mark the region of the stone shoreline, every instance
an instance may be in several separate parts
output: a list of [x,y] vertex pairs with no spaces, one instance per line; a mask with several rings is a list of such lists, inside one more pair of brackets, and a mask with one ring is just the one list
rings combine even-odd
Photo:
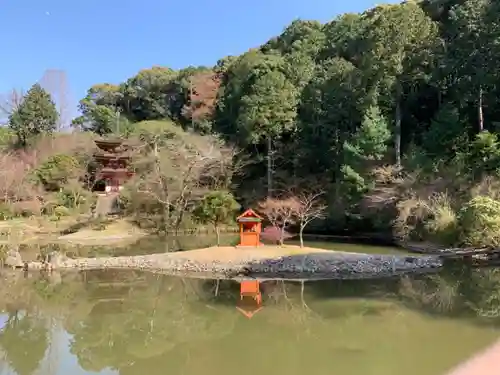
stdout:
[[118,269],[130,269],[175,274],[199,274],[205,277],[224,278],[250,277],[272,279],[347,279],[370,278],[394,276],[409,273],[423,273],[437,271],[442,267],[443,263],[437,256],[417,256],[379,255],[328,251],[268,258],[250,258],[230,260],[203,260],[190,258],[188,252],[182,252],[135,256],[106,257],[70,259],[58,253],[51,254],[49,263],[33,262],[23,264],[26,269],[89,270]]

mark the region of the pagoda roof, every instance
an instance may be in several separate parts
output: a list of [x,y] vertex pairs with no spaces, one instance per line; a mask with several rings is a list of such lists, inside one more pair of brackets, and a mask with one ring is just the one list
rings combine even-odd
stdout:
[[134,173],[129,170],[125,168],[112,168],[106,167],[108,168],[103,168],[99,171],[101,174],[104,173],[108,174],[108,173],[112,174],[129,173]]
[[98,147],[103,150],[107,150],[116,148],[124,143],[124,139],[114,138],[110,138],[108,139],[99,139],[94,141],[97,146]]
[[94,158],[99,159],[127,159],[131,158],[131,155],[130,154],[125,152],[123,153],[100,152],[99,152],[97,152],[94,154]]

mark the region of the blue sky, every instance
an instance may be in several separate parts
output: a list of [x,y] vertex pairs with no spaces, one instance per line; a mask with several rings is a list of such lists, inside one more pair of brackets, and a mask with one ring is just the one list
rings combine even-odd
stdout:
[[104,82],[117,83],[125,80],[141,69],[157,65],[162,65],[177,69],[190,65],[212,65],[222,56],[239,54],[266,41],[279,33],[294,19],[315,19],[325,22],[342,13],[362,11],[380,2],[373,0],[264,0],[242,1],[218,0],[186,0],[182,1],[160,0],[0,0],[0,34],[2,38],[2,52],[0,56],[0,95],[14,88],[27,89],[41,78],[46,69],[60,69],[65,71],[68,89],[67,100],[75,107],[77,102],[91,85]]

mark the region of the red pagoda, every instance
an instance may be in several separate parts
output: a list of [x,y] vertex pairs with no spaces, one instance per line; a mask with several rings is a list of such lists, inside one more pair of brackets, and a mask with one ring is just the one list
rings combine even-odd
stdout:
[[95,140],[95,143],[100,150],[94,154],[94,157],[99,166],[97,170],[96,180],[104,183],[103,189],[107,194],[112,193],[116,193],[120,191],[123,185],[133,174],[128,168],[130,160],[130,156],[123,144],[123,140],[117,139]]

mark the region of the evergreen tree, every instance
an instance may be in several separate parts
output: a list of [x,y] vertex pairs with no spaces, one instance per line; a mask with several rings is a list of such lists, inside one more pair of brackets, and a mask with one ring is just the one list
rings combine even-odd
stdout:
[[39,84],[34,84],[24,97],[18,108],[9,117],[9,126],[17,135],[19,144],[23,147],[27,145],[28,140],[34,136],[43,133],[49,133],[55,130],[59,115],[56,109],[55,105],[50,96]]
[[362,121],[361,125],[352,137],[350,141],[344,143],[344,164],[341,169],[344,176],[344,182],[348,185],[350,185],[349,190],[353,191],[362,192],[368,187],[363,176],[367,161],[380,161],[383,157],[387,150],[387,144],[391,136],[388,126],[388,122],[381,113],[378,106],[372,105],[366,111]]
[[423,146],[428,155],[434,157],[453,157],[459,151],[465,147],[468,143],[468,130],[464,123],[460,120],[459,112],[457,108],[450,104],[446,104],[437,112],[430,125],[429,130],[425,133],[423,141]]
[[384,155],[387,149],[387,143],[391,135],[389,130],[387,121],[381,113],[379,108],[373,105],[369,107],[364,116],[360,127],[354,135],[351,142],[346,142],[344,148],[348,155],[347,156],[354,157],[363,160],[380,160]]

